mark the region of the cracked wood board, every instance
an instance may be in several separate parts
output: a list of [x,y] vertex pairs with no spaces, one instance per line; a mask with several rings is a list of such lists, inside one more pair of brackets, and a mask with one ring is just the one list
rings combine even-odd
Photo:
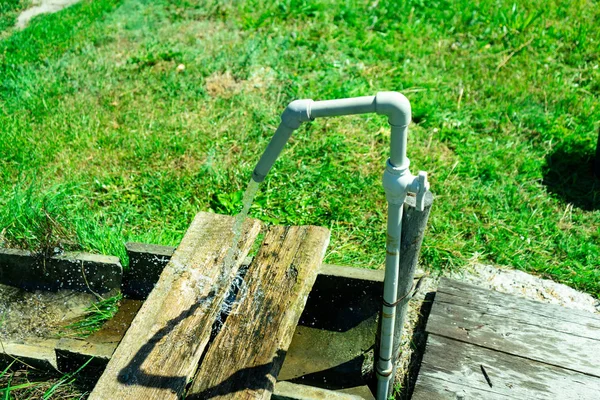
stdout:
[[186,399],[270,399],[276,379],[309,293],[317,276],[330,236],[329,230],[311,226],[283,228],[276,225],[267,233],[260,250],[250,266],[245,278],[246,286],[240,301],[209,348]]
[[200,212],[192,223],[152,292],[136,316],[89,398],[100,400],[111,398],[128,399],[179,399],[195,370],[199,360],[208,342],[213,324],[218,316],[228,291],[241,263],[251,248],[262,226],[258,221],[249,219],[245,221],[238,254],[233,266],[225,270],[224,259],[233,239],[232,229],[234,217]]

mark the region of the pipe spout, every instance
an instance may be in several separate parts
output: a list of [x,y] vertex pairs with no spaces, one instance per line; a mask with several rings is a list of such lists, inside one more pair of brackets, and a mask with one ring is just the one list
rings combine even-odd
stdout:
[[310,111],[313,101],[309,99],[292,101],[285,109],[281,116],[281,122],[271,140],[267,148],[264,152],[254,170],[251,178],[256,182],[262,182],[272,167],[294,130],[298,129],[302,123],[311,120]]

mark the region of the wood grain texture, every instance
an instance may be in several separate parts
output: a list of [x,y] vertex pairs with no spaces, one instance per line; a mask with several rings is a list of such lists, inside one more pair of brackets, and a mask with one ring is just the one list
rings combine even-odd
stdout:
[[420,379],[417,384],[418,385],[413,394],[410,400],[500,400],[515,399],[515,398],[498,394],[488,390],[483,390],[472,388],[467,385],[463,385],[453,382],[445,381],[432,377],[425,379]]
[[[504,307],[511,312],[501,312],[496,308],[489,309],[483,306],[473,307],[473,303],[463,301],[470,296],[475,300],[475,293],[481,299],[476,290],[464,290],[462,296],[440,296],[441,301],[435,300],[426,327],[427,332],[469,343],[502,352],[595,376],[600,378],[600,341],[589,336],[595,336],[587,322],[594,318],[587,318],[581,327],[582,336],[565,332],[570,329],[556,320],[563,314],[556,312],[557,318],[553,319],[540,314],[547,304],[540,303],[535,305],[529,304],[533,310],[522,310],[512,304],[519,304],[522,299],[504,294]],[[441,282],[439,291],[443,293],[447,290],[446,285],[447,279]],[[489,291],[491,297],[496,295]],[[558,331],[556,327],[563,328]]]
[[600,327],[595,327],[591,324],[586,323],[583,319],[571,316],[569,322],[562,319],[560,314],[544,311],[544,305],[539,303],[534,306],[524,307],[516,300],[511,297],[505,298],[504,304],[498,304],[485,299],[483,294],[475,295],[468,298],[451,295],[437,291],[435,301],[442,304],[462,306],[480,314],[503,318],[507,318],[520,323],[535,326],[546,329],[551,329],[561,333],[593,339],[600,340]]
[[507,294],[485,289],[474,285],[445,278],[441,278],[437,292],[459,297],[469,304],[476,305],[491,305],[501,307],[536,316],[552,318],[558,320],[566,322],[570,324],[581,325],[600,331],[600,315],[580,310],[568,308],[554,304],[543,303],[526,299],[515,295]]
[[[600,379],[587,375],[514,356],[431,334],[428,339],[427,348],[422,363],[418,380],[413,399],[455,399],[462,396],[466,399],[479,398],[554,399],[575,399],[588,400],[597,399],[600,392]],[[492,386],[487,381],[482,371],[482,365]]]
[[329,241],[329,230],[318,227],[272,227],[265,237],[262,247],[250,266],[245,278],[246,290],[242,290],[240,301],[209,348],[188,394],[188,399],[270,399],[275,381],[310,291],[316,277]]
[[397,294],[397,299],[405,298],[398,305],[396,309],[395,325],[392,356],[396,361],[399,357],[403,331],[410,298],[409,294],[412,289],[414,284],[413,280],[418,263],[421,247],[434,198],[432,192],[426,191],[424,201],[424,210],[420,211],[416,209],[416,198],[411,196],[407,197],[403,205],[402,226],[400,246],[400,256],[399,266]]
[[233,266],[225,268],[223,261],[233,239],[233,217],[200,212],[195,218],[169,263],[164,269],[156,286],[136,316],[89,398],[93,400],[120,399],[178,399],[192,376],[209,339],[212,326],[221,309],[226,294],[241,262],[247,254],[260,230],[260,222],[252,220],[245,221],[237,259]]

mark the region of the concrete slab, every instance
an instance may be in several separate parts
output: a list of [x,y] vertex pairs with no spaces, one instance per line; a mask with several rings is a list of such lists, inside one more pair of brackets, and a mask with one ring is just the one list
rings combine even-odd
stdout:
[[307,302],[304,312],[296,329],[293,340],[278,378],[279,380],[331,390],[342,390],[351,394],[358,394],[363,398],[369,398],[370,392],[365,386],[372,381],[373,363],[379,311],[382,292],[382,282],[344,277],[342,273],[334,275],[319,275]]

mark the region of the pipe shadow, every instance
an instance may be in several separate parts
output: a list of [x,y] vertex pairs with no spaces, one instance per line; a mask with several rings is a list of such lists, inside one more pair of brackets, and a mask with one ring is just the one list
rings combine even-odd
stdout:
[[557,147],[555,151],[546,157],[546,163],[542,169],[543,177],[542,183],[546,186],[548,191],[564,201],[578,208],[589,211],[600,209],[600,177],[594,174],[595,163],[600,163],[600,160],[594,160],[594,150],[584,143],[578,142],[566,142]]
[[224,396],[243,391],[248,390],[256,391],[261,390],[274,391],[274,383],[279,370],[286,356],[286,351],[279,349],[273,359],[269,363],[242,369],[237,371],[228,378],[215,386],[208,388],[197,394],[191,394],[186,397],[187,400],[205,400],[220,396]]
[[195,313],[197,309],[203,305],[205,301],[211,298],[215,295],[211,292],[188,308],[180,313],[177,317],[172,319],[162,328],[153,335],[138,351],[127,365],[118,373],[117,380],[124,385],[134,385],[171,390],[175,393],[182,393],[187,384],[187,377],[183,376],[168,376],[149,374],[141,369],[142,364],[152,352],[158,343],[167,335],[180,323],[187,318]]
[[312,386],[330,390],[337,390],[356,387],[364,385],[367,381],[362,373],[362,369],[365,362],[365,355],[359,355],[352,359],[336,366],[320,371],[308,374],[295,378],[286,381],[293,383]]

